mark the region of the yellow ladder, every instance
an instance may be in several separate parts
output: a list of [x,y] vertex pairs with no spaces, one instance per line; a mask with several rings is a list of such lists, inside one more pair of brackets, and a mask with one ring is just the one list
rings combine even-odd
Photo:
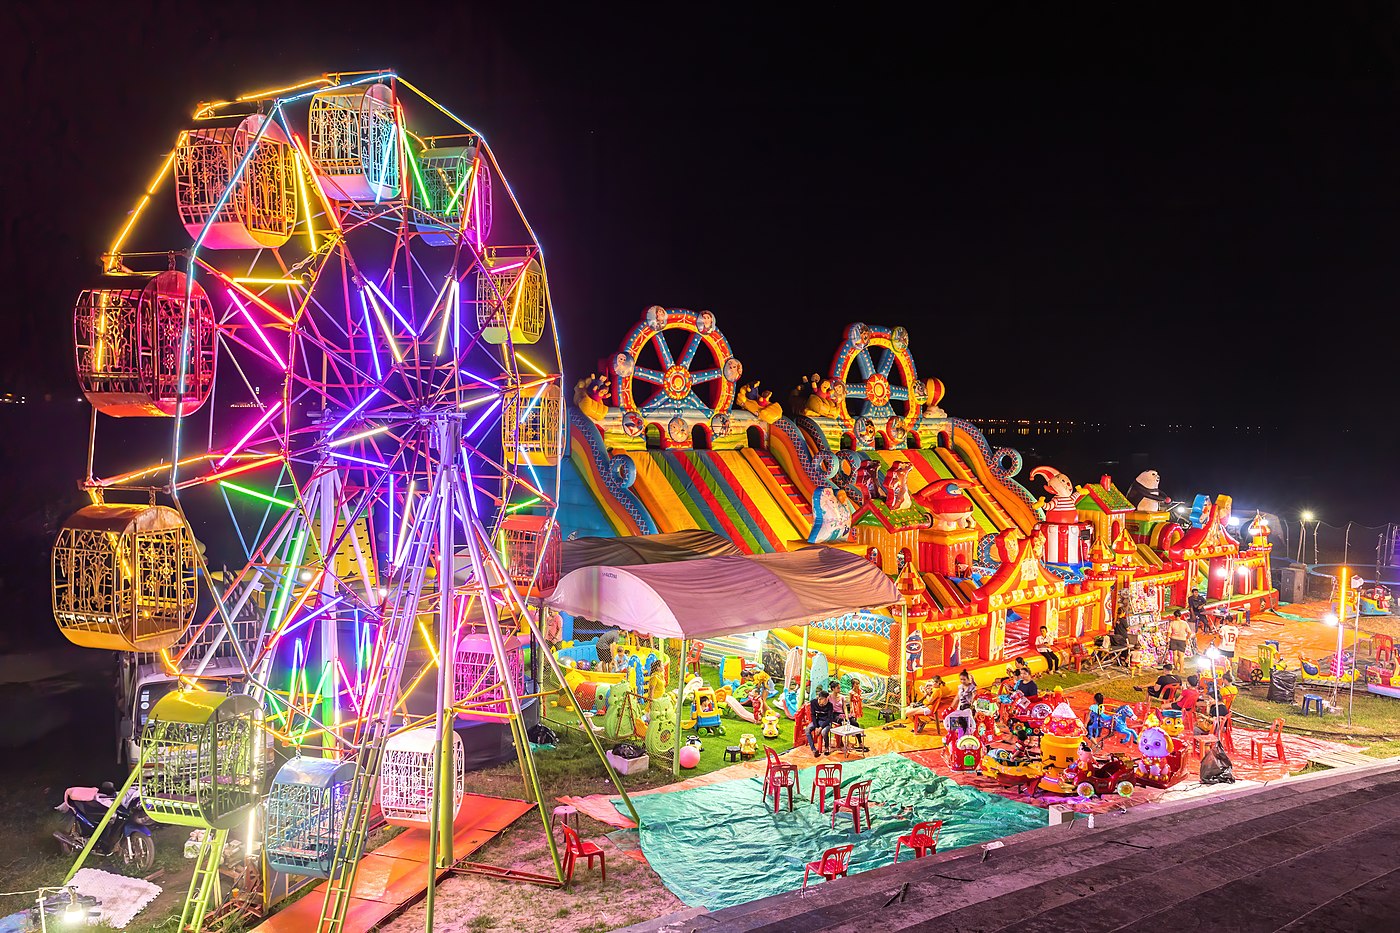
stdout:
[[182,912],[179,930],[183,933],[199,933],[211,901],[219,895],[218,870],[228,832],[226,829],[206,829],[199,851],[187,898]]
[[[404,565],[413,569],[411,578],[402,581],[403,597],[396,600],[384,626],[380,643],[384,648],[383,654],[373,659],[369,670],[381,672],[381,680],[366,699],[364,726],[356,752],[357,769],[350,791],[344,826],[337,842],[317,929],[318,933],[338,933],[342,930],[365,841],[370,814],[373,809],[384,745],[394,712],[405,660],[414,631],[434,529],[433,521],[419,522]],[[429,496],[423,514],[430,514],[438,499]]]

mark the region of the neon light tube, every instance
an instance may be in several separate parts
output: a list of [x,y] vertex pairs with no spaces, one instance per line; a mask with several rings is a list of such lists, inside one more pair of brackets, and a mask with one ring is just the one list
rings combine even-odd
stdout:
[[[395,478],[396,473],[390,472],[388,476],[388,520],[387,524],[388,544],[388,551],[392,556],[394,549]],[[378,605],[378,597],[376,593],[370,600],[373,605]]]
[[[399,363],[403,363],[403,357],[399,349],[387,320],[384,316],[377,299],[370,292],[369,297],[369,304],[374,307],[375,315],[379,321],[388,342],[395,361]],[[362,300],[366,293],[361,291]]]
[[459,369],[460,373],[471,378],[483,386],[491,388],[496,388],[496,382],[493,380],[489,380],[465,369]]
[[369,310],[364,291],[360,290],[359,295],[364,319],[366,340],[369,347],[369,352],[373,362],[376,379],[382,381],[383,375],[379,358],[374,344],[373,329]]
[[359,403],[355,406],[332,427],[326,434],[328,438],[332,436],[352,418],[367,406],[369,402],[375,398],[379,393],[380,389],[374,389]]
[[387,424],[371,428],[333,442],[329,446],[336,447],[381,434],[389,430],[391,426]]
[[522,354],[516,351],[515,356],[517,361],[522,363],[537,374],[548,378],[550,374],[541,369]]
[[330,456],[339,459],[348,460],[364,464],[381,469],[388,469],[388,464],[380,461],[377,461],[355,456],[339,451],[330,451]]
[[246,472],[274,462],[281,462],[281,455],[270,455],[235,467],[202,477],[181,482],[175,488],[182,489],[211,482],[216,482],[225,477],[231,476]]
[[127,221],[109,247],[105,265],[109,272],[116,268],[114,262],[131,230],[140,217],[167,173],[171,168],[178,152],[185,140],[187,132],[182,131],[177,138],[176,144],[164,160]]
[[371,280],[366,279],[366,283],[379,298],[383,300],[393,314],[406,328],[412,336],[417,337],[418,333],[412,324],[398,310],[391,299]]
[[295,502],[284,500],[268,494],[227,481],[220,481],[219,485],[223,488],[232,490],[253,498],[286,508],[295,508]]
[[286,363],[273,346],[259,325],[255,322],[247,308],[235,293],[229,291],[229,297],[234,302],[240,313],[257,335],[274,360],[284,371],[287,367]]
[[461,295],[460,282],[454,278],[453,283],[453,343],[454,359],[460,355],[461,307]]
[[250,430],[216,463],[216,469],[220,469],[268,422],[280,411],[283,401],[279,398],[272,407],[260,417]]
[[500,404],[500,398],[496,398],[494,402],[484,410],[477,420],[465,434],[464,437],[470,439],[476,431],[486,419]]

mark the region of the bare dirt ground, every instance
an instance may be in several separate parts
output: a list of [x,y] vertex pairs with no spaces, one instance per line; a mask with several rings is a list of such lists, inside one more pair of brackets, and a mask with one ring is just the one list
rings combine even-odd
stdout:
[[[461,875],[444,880],[438,887],[434,929],[443,933],[464,933],[468,931],[575,931],[601,933],[680,909],[685,906],[665,889],[657,875],[645,864],[625,856],[620,848],[596,833],[607,828],[586,819],[583,835],[601,846],[606,855],[607,881],[602,880],[596,864],[591,872],[581,860],[571,886],[563,890],[503,881],[475,875]],[[474,855],[475,861],[543,874],[554,873],[538,816],[529,813],[497,839]],[[421,902],[384,928],[391,933],[411,933],[425,928],[425,909]]]

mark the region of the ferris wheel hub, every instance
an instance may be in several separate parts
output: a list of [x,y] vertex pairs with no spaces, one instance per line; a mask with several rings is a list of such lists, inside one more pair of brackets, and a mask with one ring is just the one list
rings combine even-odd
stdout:
[[693,387],[693,377],[688,368],[682,365],[677,364],[668,368],[664,377],[664,389],[669,398],[676,401],[681,401],[688,397]]
[[867,398],[870,403],[877,406],[887,405],[891,399],[891,388],[889,380],[885,377],[877,373],[870,376],[866,383]]

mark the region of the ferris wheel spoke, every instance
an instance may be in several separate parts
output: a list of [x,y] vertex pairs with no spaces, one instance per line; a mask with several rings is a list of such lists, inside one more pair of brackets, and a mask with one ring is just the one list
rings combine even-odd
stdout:
[[660,386],[664,384],[665,380],[664,374],[656,370],[639,366],[634,368],[633,373],[633,378],[653,385]]
[[895,358],[895,353],[893,349],[887,348],[883,348],[883,353],[878,368],[880,375],[888,377],[892,369]]
[[908,402],[910,395],[907,387],[899,386],[891,387],[890,394],[891,399],[898,401]]
[[848,384],[845,389],[845,393],[846,397],[863,399],[866,395],[866,387],[862,384]]
[[658,356],[664,369],[669,369],[676,364],[668,343],[665,337],[665,330],[656,332],[651,341],[655,345]]
[[686,342],[682,351],[679,361],[680,365],[687,368],[691,365],[697,352],[703,341],[702,336],[698,333],[691,333]]
[[868,347],[859,351],[855,358],[855,361],[861,373],[862,381],[867,380],[874,374],[875,370]]
[[722,370],[717,368],[694,373],[691,380],[692,385],[696,385],[711,382],[722,378]]

